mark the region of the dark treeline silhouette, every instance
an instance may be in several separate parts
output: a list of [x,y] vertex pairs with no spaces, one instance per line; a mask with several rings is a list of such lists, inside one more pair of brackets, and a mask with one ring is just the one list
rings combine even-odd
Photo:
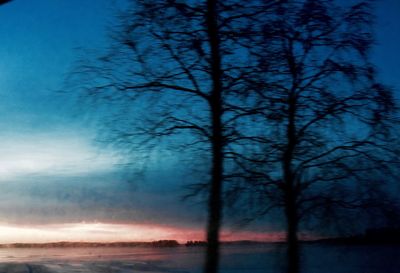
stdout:
[[202,246],[202,247],[207,246],[207,242],[205,241],[187,241],[185,244],[185,246],[191,247],[195,247]]
[[350,236],[329,238],[313,241],[310,243],[340,244],[373,245],[375,244],[380,245],[384,244],[387,245],[396,245],[400,244],[400,227],[388,227],[386,228],[379,228],[367,229],[364,234],[358,234]]
[[160,241],[144,242],[112,242],[108,243],[102,242],[65,242],[43,243],[20,243],[4,244],[0,244],[0,248],[84,248],[91,247],[89,248],[108,247],[117,247],[115,248],[124,247],[151,247],[156,248],[173,247],[177,247],[181,245],[175,240],[158,240]]
[[226,0],[188,1],[132,0],[129,8],[118,16],[118,22],[112,29],[112,44],[106,53],[93,60],[83,59],[71,78],[87,97],[108,105],[105,123],[108,131],[106,140],[123,149],[128,154],[149,154],[152,148],[162,145],[167,138],[178,151],[190,151],[206,159],[208,181],[194,185],[192,195],[206,193],[208,208],[205,273],[218,273],[219,249],[219,237],[225,203],[234,198],[233,206],[249,202],[257,203],[253,219],[278,209],[286,223],[288,254],[288,273],[300,272],[298,231],[305,222],[339,222],[347,216],[374,213],[374,216],[388,214],[392,203],[386,195],[391,179],[396,172],[398,151],[393,136],[396,108],[390,89],[377,81],[375,69],[368,57],[373,40],[372,31],[373,17],[369,0],[346,7],[335,6],[334,1],[315,0],[291,1]]

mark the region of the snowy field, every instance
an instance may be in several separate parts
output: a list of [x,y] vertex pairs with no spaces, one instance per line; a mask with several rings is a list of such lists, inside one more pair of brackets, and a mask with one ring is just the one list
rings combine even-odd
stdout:
[[[75,272],[86,273],[138,273],[142,272],[151,273],[200,273],[203,260],[203,248],[176,247],[178,248],[70,248],[36,249],[0,249],[0,273],[71,273]],[[308,245],[303,248],[303,273],[400,273],[400,246],[344,246]],[[264,246],[224,246],[220,273],[283,273],[285,268],[284,247],[277,245],[268,245]]]

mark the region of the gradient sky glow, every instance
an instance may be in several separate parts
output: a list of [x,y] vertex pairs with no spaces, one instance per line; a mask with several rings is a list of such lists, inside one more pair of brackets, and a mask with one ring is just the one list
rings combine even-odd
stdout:
[[[13,243],[17,242],[22,243],[53,242],[65,241],[82,242],[102,242],[135,241],[176,240],[181,243],[191,240],[205,240],[203,230],[191,228],[178,228],[170,226],[151,224],[121,224],[99,223],[74,223],[72,224],[60,224],[38,225],[0,225],[0,234],[8,234],[2,239],[2,243]],[[221,234],[221,238],[226,241],[230,241],[246,239],[257,241],[280,241],[284,239],[284,232],[274,232],[264,233],[266,232],[230,231],[225,231]],[[302,238],[311,238],[306,234],[301,234]]]
[[[92,141],[96,135],[95,126],[87,120],[76,104],[76,97],[58,92],[63,86],[64,79],[79,56],[78,48],[101,49],[107,46],[107,27],[113,19],[114,11],[123,5],[124,0],[15,0],[10,3],[0,7],[0,221],[0,243],[22,242],[77,241],[140,241],[166,239],[177,239],[181,241],[203,238],[202,232],[204,216],[199,206],[184,204],[179,201],[183,194],[184,174],[179,174],[170,158],[160,158],[150,168],[145,183],[127,181],[126,177],[118,174],[119,156],[112,148],[102,149]],[[397,90],[400,86],[400,0],[380,0],[376,5],[377,22],[376,31],[378,42],[372,57],[380,72],[380,77]],[[265,240],[273,240],[281,238],[280,232],[263,233],[259,231],[245,231],[234,233],[226,231],[223,236],[226,240],[239,238]],[[274,225],[265,224],[265,231],[274,230]]]

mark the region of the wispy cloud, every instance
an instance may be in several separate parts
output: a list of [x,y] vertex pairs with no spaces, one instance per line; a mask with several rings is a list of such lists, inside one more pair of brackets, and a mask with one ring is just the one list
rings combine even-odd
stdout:
[[92,144],[90,138],[86,138],[76,134],[68,134],[49,132],[31,135],[4,135],[0,137],[0,181],[8,181],[14,179],[21,179],[35,175],[71,176],[101,172],[111,171],[118,162],[117,156],[110,151],[103,151],[100,153]]

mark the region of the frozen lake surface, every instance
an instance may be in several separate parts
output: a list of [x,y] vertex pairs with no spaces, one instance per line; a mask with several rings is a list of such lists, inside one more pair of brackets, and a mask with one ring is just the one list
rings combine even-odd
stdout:
[[[26,272],[30,273],[41,272],[45,273],[52,272],[66,273],[71,272],[113,272],[117,273],[143,272],[198,273],[202,272],[204,248],[198,247],[182,247],[172,248],[144,248],[140,247],[130,248],[62,248],[0,249],[0,272]],[[315,244],[303,246],[302,265],[302,273],[400,273],[400,246],[339,246]],[[279,273],[284,272],[285,264],[285,250],[284,245],[269,245],[243,246],[224,246],[222,250],[221,273]]]

